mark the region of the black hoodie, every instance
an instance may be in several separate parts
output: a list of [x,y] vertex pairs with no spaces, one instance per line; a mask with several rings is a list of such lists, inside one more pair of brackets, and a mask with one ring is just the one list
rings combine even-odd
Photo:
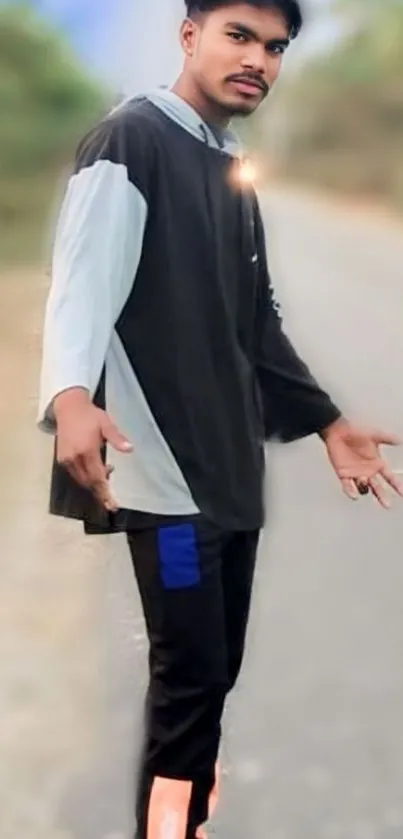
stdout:
[[242,184],[241,159],[234,153],[230,134],[212,131],[189,106],[169,91],[125,102],[90,133],[80,145],[61,215],[55,245],[52,287],[47,308],[39,424],[53,432],[52,401],[64,388],[86,386],[97,404],[105,407],[134,445],[133,455],[118,454],[108,447],[105,457],[115,468],[112,486],[123,513],[110,517],[54,463],[52,479],[51,512],[82,519],[93,530],[129,529],[138,517],[203,515],[227,530],[252,530],[262,526],[264,518],[264,441],[271,438],[288,441],[321,431],[341,414],[309,372],[286,337],[268,273],[264,233],[257,198],[252,188]]

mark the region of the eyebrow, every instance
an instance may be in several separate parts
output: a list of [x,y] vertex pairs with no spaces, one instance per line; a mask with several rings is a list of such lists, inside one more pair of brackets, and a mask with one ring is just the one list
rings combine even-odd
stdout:
[[[229,22],[226,24],[226,28],[234,29],[238,32],[256,41],[261,41],[261,39],[255,31],[249,27],[244,24],[234,21],[236,22]],[[278,37],[279,38],[273,38],[268,40],[265,44],[266,47],[281,46],[288,47],[290,43],[290,39]]]

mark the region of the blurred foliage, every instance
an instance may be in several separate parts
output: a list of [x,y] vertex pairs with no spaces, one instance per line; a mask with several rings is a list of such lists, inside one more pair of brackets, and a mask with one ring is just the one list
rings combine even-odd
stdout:
[[0,7],[0,108],[1,112],[0,133],[0,260],[4,262],[34,258],[40,255],[43,244],[43,234],[50,205],[62,167],[70,163],[75,146],[82,133],[103,111],[105,106],[104,95],[97,83],[89,78],[61,36],[46,26],[34,12],[27,2]]
[[[241,121],[240,132],[247,145],[268,160],[268,172],[275,165],[281,175],[337,190],[384,199],[403,209],[403,0],[334,0],[334,14],[346,22],[346,36],[328,50],[299,66],[271,97],[268,109],[262,108],[252,120]],[[27,261],[41,256],[44,245],[44,233],[63,168],[70,166],[75,146],[82,133],[109,107],[110,98],[80,65],[64,39],[37,16],[28,2],[15,2],[0,6],[0,104],[2,117],[0,126],[0,262]]]
[[270,137],[281,174],[317,185],[387,201],[403,209],[403,0],[336,0],[333,11],[344,18],[348,34],[331,50],[312,59],[287,82],[272,126],[278,138]]

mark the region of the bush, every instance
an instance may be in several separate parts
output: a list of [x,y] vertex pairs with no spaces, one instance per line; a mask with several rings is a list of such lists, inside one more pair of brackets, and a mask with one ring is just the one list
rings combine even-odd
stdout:
[[[355,12],[355,25],[351,35],[343,41],[328,55],[312,62],[301,71],[300,78],[290,81],[281,108],[287,112],[282,147],[276,147],[278,166],[282,174],[347,192],[358,192],[388,201],[403,208],[401,151],[403,143],[403,4],[398,0],[384,0],[380,3],[346,1],[342,4],[344,14]],[[361,9],[364,15],[356,16]]]
[[99,85],[88,77],[61,37],[46,26],[25,2],[0,8],[0,200],[0,251],[2,261],[34,258],[41,254],[42,236],[54,186],[57,182],[61,167],[70,160],[79,137],[105,109],[106,99]]

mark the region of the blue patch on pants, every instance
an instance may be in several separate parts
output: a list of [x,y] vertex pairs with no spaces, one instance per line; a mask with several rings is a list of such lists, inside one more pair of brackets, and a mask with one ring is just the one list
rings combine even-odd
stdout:
[[158,546],[162,580],[165,589],[183,589],[199,585],[201,580],[199,556],[194,525],[189,524],[161,527],[158,531]]

